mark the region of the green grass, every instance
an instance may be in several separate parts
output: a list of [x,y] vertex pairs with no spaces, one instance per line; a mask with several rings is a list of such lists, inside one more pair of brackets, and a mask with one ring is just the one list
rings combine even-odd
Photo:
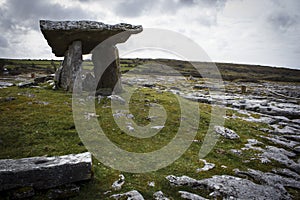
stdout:
[[[178,200],[179,196],[177,191],[184,190],[196,192],[184,187],[175,188],[171,187],[165,177],[172,174],[177,176],[186,175],[198,179],[206,178],[218,174],[233,174],[233,169],[238,168],[242,170],[254,167],[259,170],[267,171],[275,167],[280,167],[279,163],[273,162],[267,165],[262,164],[255,160],[246,163],[242,162],[254,156],[254,151],[245,151],[242,157],[230,153],[230,149],[238,149],[244,146],[248,138],[257,138],[264,133],[257,130],[268,125],[248,122],[238,119],[225,120],[225,126],[237,132],[241,138],[236,141],[220,138],[213,150],[206,156],[207,161],[217,164],[215,168],[207,172],[196,173],[196,169],[202,167],[203,163],[199,162],[198,154],[210,121],[210,105],[199,103],[201,121],[195,138],[201,142],[192,144],[186,152],[177,160],[173,164],[154,172],[136,174],[121,172],[105,166],[94,158],[93,163],[94,179],[89,182],[81,183],[81,191],[79,196],[73,199],[104,199],[115,193],[120,193],[135,189],[139,191],[147,199],[151,199],[154,192],[161,190],[168,196]],[[6,89],[2,89],[0,95],[0,138],[2,142],[0,146],[0,159],[17,158],[48,155],[49,156],[85,152],[86,150],[77,134],[73,120],[72,111],[72,96],[68,93],[46,89],[20,89],[16,87],[11,87]],[[109,138],[121,148],[136,152],[149,152],[160,148],[168,143],[175,135],[178,129],[180,112],[176,98],[171,93],[158,93],[154,90],[148,89],[140,89],[132,95],[130,110],[135,117],[136,124],[146,125],[150,122],[147,118],[149,109],[148,103],[153,102],[163,105],[167,112],[168,116],[165,126],[160,133],[150,139],[138,139],[123,133],[117,126],[112,117],[111,109],[107,107],[111,102],[107,99],[102,100],[100,104],[95,103],[97,114],[99,114],[99,123]],[[125,175],[125,183],[120,191],[114,191],[104,195],[107,190],[112,190],[111,186],[120,173]],[[207,197],[208,192],[200,189],[197,193]],[[155,181],[155,187],[149,187],[147,183],[151,181]],[[6,101],[5,97],[17,97],[12,101]],[[43,199],[42,192],[34,199]],[[47,101],[48,105],[39,104]],[[225,164],[226,170],[220,166]],[[232,115],[235,111],[228,110]]]

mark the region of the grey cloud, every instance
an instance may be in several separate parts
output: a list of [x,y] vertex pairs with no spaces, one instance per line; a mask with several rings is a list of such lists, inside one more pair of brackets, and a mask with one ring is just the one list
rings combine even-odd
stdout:
[[121,0],[115,7],[115,11],[117,15],[125,16],[126,17],[136,17],[140,16],[144,14],[156,16],[158,14],[176,14],[177,11],[188,7],[206,8],[217,9],[224,8],[225,5],[227,0],[169,0],[167,1],[163,0],[159,0],[155,1],[155,5],[152,1],[130,0]]
[[146,10],[151,10],[151,8],[152,2],[150,1],[132,0],[128,0],[126,1],[122,1],[115,7],[115,11],[117,15],[119,15],[129,17],[136,17],[141,15]]
[[4,7],[1,8],[0,11],[2,13],[1,26],[10,29],[15,29],[21,27],[25,29],[39,29],[38,23],[39,19],[49,19],[53,20],[70,19],[78,19],[78,17],[89,17],[88,13],[79,7],[64,7],[59,4],[51,3],[51,1],[35,0],[25,0],[27,1],[19,0],[7,0]]
[[287,30],[291,27],[295,25],[299,22],[299,15],[294,15],[292,16],[286,13],[280,12],[278,13],[272,13],[268,18],[268,20],[273,27],[274,29],[282,31],[286,31]]
[[8,47],[8,41],[6,40],[7,39],[2,36],[0,36],[0,48],[4,48]]

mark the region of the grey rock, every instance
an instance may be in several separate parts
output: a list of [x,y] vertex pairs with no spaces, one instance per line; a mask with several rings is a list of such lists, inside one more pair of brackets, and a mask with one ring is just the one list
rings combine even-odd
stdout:
[[6,87],[10,87],[15,85],[13,83],[5,82],[0,81],[0,88]]
[[247,142],[249,142],[244,145],[246,146],[241,149],[243,150],[247,150],[251,149],[259,151],[263,151],[264,150],[260,147],[255,147],[255,145],[260,144],[260,145],[263,144],[263,143],[255,139],[247,139]]
[[200,159],[200,161],[204,163],[204,167],[200,168],[199,168],[195,171],[197,172],[207,171],[213,169],[215,166],[215,164],[207,162],[205,159]]
[[267,139],[272,142],[288,148],[293,149],[293,147],[299,144],[299,142],[291,141],[279,136],[269,137],[263,136],[259,136],[266,139]]
[[123,105],[127,102],[120,96],[116,95],[111,95],[106,98],[111,99],[111,101],[116,102],[117,102],[122,105]]
[[300,181],[300,176],[299,174],[288,169],[284,168],[285,169],[273,169],[272,171],[273,173],[281,175],[286,177],[291,178],[295,180]]
[[123,174],[120,174],[119,177],[119,179],[112,184],[112,188],[115,190],[120,190],[122,186],[125,182],[125,178]]
[[264,199],[291,199],[290,195],[286,191],[284,188],[273,187],[268,185],[261,185],[251,182],[253,181],[232,176],[223,175],[221,176],[216,175],[211,178],[199,180],[196,180],[186,176],[178,177],[171,175],[166,177],[172,186],[189,186],[195,189],[206,189],[214,192],[211,194],[215,197],[221,197],[224,199],[255,199],[259,200]]
[[220,126],[215,126],[214,129],[216,133],[228,139],[239,139],[239,135],[236,134],[233,130]]
[[85,152],[87,153],[64,155],[66,156],[48,157],[36,157],[17,159],[18,160],[10,159],[6,159],[0,160],[0,191],[21,187],[31,186],[37,189],[44,189],[53,188],[62,185],[79,181],[91,179],[91,174],[92,160],[90,152]]
[[297,172],[298,173],[300,173],[300,163],[296,163],[294,160],[290,159],[296,156],[296,154],[294,153],[281,148],[279,148],[272,146],[267,146],[265,151],[262,153],[261,157],[266,158],[272,159],[280,163],[285,165],[289,168]]
[[236,155],[241,156],[242,155],[242,151],[240,150],[235,149],[231,149],[230,152]]
[[49,45],[52,49],[52,52],[57,56],[63,56],[67,50],[69,45],[74,41],[78,40],[82,41],[82,50],[83,54],[88,54],[99,44],[108,38],[122,32],[126,32],[129,33],[118,39],[117,43],[125,42],[131,34],[135,34],[143,31],[142,26],[138,25],[138,26],[122,23],[114,25],[105,24],[101,22],[89,21],[58,21],[40,20],[40,28]]
[[205,198],[200,196],[199,195],[184,191],[179,191],[180,195],[181,193],[181,198],[191,200],[209,200]]
[[298,189],[300,189],[300,182],[296,180],[291,178],[283,177],[279,175],[273,173],[267,172],[265,173],[258,170],[248,169],[248,171],[241,171],[237,169],[236,168],[235,173],[240,176],[246,175],[252,178],[260,183],[264,185],[269,185],[275,187],[282,187],[282,186],[286,187],[290,187]]
[[156,200],[169,200],[169,198],[165,197],[165,196],[162,191],[158,191],[153,194],[153,198]]
[[75,80],[76,76],[80,74],[81,73],[82,55],[82,42],[80,41],[73,41],[68,47],[64,55],[64,59],[62,63],[62,65],[56,72],[55,76],[55,80],[57,84],[57,86],[63,88],[64,90],[72,92],[73,90]]
[[94,65],[94,71],[97,88],[96,86],[96,94],[106,95],[106,96],[111,94],[114,93],[119,93],[122,91],[121,82],[121,76],[118,50],[115,45],[111,44],[105,44],[107,45],[103,47],[102,45],[96,47],[92,52],[92,61]]
[[20,82],[22,83],[18,83],[17,86],[20,88],[24,88],[38,85],[34,82]]
[[35,78],[34,81],[36,84],[43,83],[47,82],[47,81],[55,79],[54,78],[54,76],[52,75],[46,75],[48,76],[43,76]]
[[122,198],[123,197],[129,197],[126,199],[131,200],[144,200],[143,196],[137,191],[136,190],[132,190],[130,191],[125,193],[119,194],[115,194],[110,196],[110,198],[113,198],[117,200]]

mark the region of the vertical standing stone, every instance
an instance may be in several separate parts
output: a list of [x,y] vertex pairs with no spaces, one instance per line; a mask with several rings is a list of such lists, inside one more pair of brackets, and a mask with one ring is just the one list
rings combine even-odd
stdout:
[[66,50],[65,55],[61,68],[56,72],[56,76],[57,85],[62,88],[68,91],[72,92],[76,75],[81,72],[82,56],[82,45],[81,41],[74,41],[69,47],[67,51]]
[[96,91],[100,94],[105,95],[109,95],[114,91],[115,93],[119,93],[122,89],[120,80],[121,76],[119,60],[119,56],[117,47],[115,45],[111,44],[112,45],[104,46],[100,46],[95,48],[92,53],[92,59],[94,66],[94,72],[96,79],[97,82],[98,80]]

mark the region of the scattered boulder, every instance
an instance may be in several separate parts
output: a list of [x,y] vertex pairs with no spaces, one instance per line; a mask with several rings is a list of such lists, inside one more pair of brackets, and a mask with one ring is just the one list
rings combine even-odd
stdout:
[[123,174],[120,174],[119,177],[119,179],[112,184],[112,188],[115,190],[120,190],[122,186],[125,182],[125,178]]
[[300,189],[300,182],[296,180],[291,178],[283,177],[279,175],[269,172],[267,172],[265,173],[258,170],[248,169],[248,171],[241,171],[237,169],[235,169],[235,173],[239,176],[243,176],[245,175],[250,177],[261,184],[268,185],[275,187],[280,187],[284,186],[285,187],[289,187],[297,189]]
[[216,133],[228,139],[238,139],[240,138],[239,135],[236,134],[233,130],[220,126],[215,126],[214,129]]
[[162,191],[158,191],[153,194],[153,198],[156,200],[169,200],[169,198],[165,197],[164,193]]
[[191,200],[209,200],[205,198],[200,196],[199,195],[184,191],[179,191],[180,195],[181,193],[181,198]]
[[227,175],[216,175],[211,178],[199,180],[196,180],[186,176],[178,177],[171,175],[166,177],[172,186],[189,186],[195,189],[206,189],[210,191],[213,191],[210,195],[216,198],[220,197],[224,199],[279,199],[291,199],[290,195],[287,192],[284,188],[280,188],[274,187],[267,185],[260,185],[253,182],[249,180]]
[[92,174],[91,170],[92,164],[92,158],[90,152],[85,152],[87,153],[64,155],[66,156],[48,157],[36,157],[17,159],[6,159],[0,160],[0,191],[12,189],[20,187],[25,187],[29,186],[33,187],[37,189],[44,189],[53,188],[62,185],[79,181],[87,180],[91,179]]
[[123,197],[128,197],[129,200],[144,200],[143,196],[137,191],[135,190],[131,190],[131,191],[121,194],[115,194],[110,196],[110,197],[115,199],[118,200],[122,198]]
[[25,88],[35,86],[37,86],[37,83],[33,82],[20,82],[22,83],[18,83],[17,86],[20,88]]
[[48,76],[44,76],[38,77],[34,79],[34,83],[38,84],[47,82],[47,81],[55,79],[54,78],[54,76],[52,75],[46,75]]
[[13,83],[5,82],[0,81],[0,88],[2,88],[14,86],[14,84]]
[[200,168],[199,167],[196,171],[198,174],[198,172],[207,171],[214,168],[215,166],[215,164],[207,162],[205,159],[200,159],[201,162],[204,162],[204,167]]

